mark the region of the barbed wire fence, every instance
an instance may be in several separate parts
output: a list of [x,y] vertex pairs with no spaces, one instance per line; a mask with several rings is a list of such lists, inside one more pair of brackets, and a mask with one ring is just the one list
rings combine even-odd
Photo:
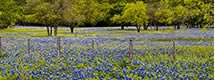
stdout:
[[[149,50],[152,50],[153,54],[155,54],[155,50],[149,49],[154,45],[149,45],[149,43],[138,41],[133,39],[123,40],[118,40],[116,41],[112,39],[100,38],[96,38],[66,37],[45,37],[25,38],[4,38],[0,37],[0,54],[3,55],[13,55],[17,56],[18,54],[21,55],[26,55],[30,56],[32,55],[41,56],[37,58],[45,59],[44,55],[45,56],[50,56],[59,59],[63,57],[77,57],[82,58],[88,56],[86,57],[91,57],[102,56],[110,58],[123,57],[128,57],[132,60],[134,55],[138,55],[139,57],[143,56],[147,56],[149,54],[144,54],[152,51]],[[171,41],[173,42],[168,44],[172,45],[172,51],[174,52],[171,52],[174,60],[176,60],[176,53],[177,55],[176,46],[176,41]]]

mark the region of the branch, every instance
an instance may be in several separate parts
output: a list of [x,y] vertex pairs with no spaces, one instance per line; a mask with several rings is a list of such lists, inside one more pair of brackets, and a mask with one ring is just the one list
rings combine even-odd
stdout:
[[213,20],[214,21],[212,16],[211,20],[207,25],[207,27],[212,24]]
[[177,23],[181,21],[183,21],[189,16],[190,16],[191,9],[192,11],[193,9],[192,7],[189,11],[188,15],[186,16],[181,20],[176,21],[175,23]]

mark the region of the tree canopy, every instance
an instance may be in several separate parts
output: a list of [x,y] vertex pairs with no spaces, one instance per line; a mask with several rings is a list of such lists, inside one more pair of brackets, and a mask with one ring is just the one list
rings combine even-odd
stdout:
[[18,3],[12,0],[0,0],[0,6],[1,4],[0,9],[0,28],[5,28],[10,27],[14,25],[15,25],[15,23],[17,22],[17,18],[18,20],[21,16],[22,8],[16,4]]
[[57,35],[57,26],[67,26],[71,28],[71,32],[73,32],[74,27],[83,26],[114,26],[119,25],[123,27],[131,25],[132,26],[137,26],[137,31],[143,26],[145,30],[150,26],[156,26],[156,30],[158,30],[158,26],[163,25],[170,25],[177,26],[176,29],[180,29],[180,26],[186,26],[190,28],[198,26],[199,28],[209,27],[214,24],[213,19],[214,21],[214,4],[213,0],[0,0],[0,28],[6,28],[18,24],[22,25],[27,24],[34,24],[47,26],[47,30],[49,35],[53,34],[52,33],[52,26],[54,29],[55,35]]

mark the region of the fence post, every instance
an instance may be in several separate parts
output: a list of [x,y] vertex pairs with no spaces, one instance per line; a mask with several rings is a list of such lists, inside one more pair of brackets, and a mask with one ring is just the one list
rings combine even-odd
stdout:
[[173,55],[173,59],[176,60],[175,56],[176,54],[176,45],[174,40],[173,42],[173,52],[174,50]]
[[30,54],[30,48],[31,50],[30,45],[30,39],[28,39],[28,54]]
[[133,40],[130,40],[129,47],[129,56],[132,60],[133,50]]
[[0,56],[3,55],[2,52],[3,54],[2,49],[2,37],[0,35]]
[[61,50],[60,52],[61,47],[60,42],[60,37],[57,37],[57,57],[60,58]]
[[92,40],[92,57],[94,57],[94,51],[95,53],[94,44],[94,40]]

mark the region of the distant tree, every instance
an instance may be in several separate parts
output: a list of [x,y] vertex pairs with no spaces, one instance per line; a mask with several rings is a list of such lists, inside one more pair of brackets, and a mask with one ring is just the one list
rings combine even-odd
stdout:
[[148,16],[146,14],[146,3],[145,5],[142,1],[138,1],[135,3],[130,3],[126,4],[126,5],[122,13],[122,16],[117,15],[114,17],[117,17],[115,18],[120,17],[119,19],[121,19],[118,21],[122,21],[120,23],[124,22],[125,23],[130,23],[136,25],[137,31],[138,32],[140,32],[141,26],[147,25],[148,23]]
[[33,0],[27,0],[27,2],[25,6],[25,13],[24,11],[25,16],[23,18],[24,21],[30,23],[35,23],[45,25],[47,28],[47,32],[48,36],[51,36],[52,34],[52,27],[51,27],[51,31],[49,31],[49,27],[52,26],[53,26],[53,22],[54,24],[53,20],[56,19],[57,16],[54,14],[53,13],[54,6],[53,5],[52,6],[50,2],[46,1],[37,0],[31,1]]
[[160,4],[161,3],[155,3],[153,4],[148,4],[146,13],[149,18],[148,17],[149,25],[156,27],[155,30],[158,30],[158,27],[159,23],[164,22],[166,21],[164,21],[167,16],[164,15],[168,15],[167,14],[166,10],[162,10],[166,8],[161,7]]
[[167,24],[174,25],[175,30],[176,29],[180,29],[180,25],[184,24],[185,20],[187,19],[189,15],[189,10],[185,7],[181,5],[183,5],[182,2],[183,4],[182,0],[175,1],[171,0],[163,0],[165,1],[160,1],[160,7],[161,5],[163,9],[160,10],[164,12],[161,14],[164,14],[163,17],[160,22],[166,23]]
[[214,17],[213,19],[214,13],[214,9],[213,4],[214,4],[212,0],[185,0],[184,3],[186,5],[184,5],[189,11],[189,15],[187,19],[185,20],[185,24],[191,27],[198,26],[199,24],[199,27],[204,28],[202,27],[207,27],[208,25],[212,25],[213,23]]
[[85,17],[85,22],[84,20],[85,24],[91,24],[91,26],[93,26],[97,24],[97,22],[104,20],[108,11],[109,11],[110,5],[111,4],[105,3],[98,3],[97,1],[93,0],[84,0],[84,5],[82,7],[84,8],[84,12],[83,10]]
[[18,6],[24,6],[26,4],[26,0],[14,0]]
[[69,7],[64,10],[63,19],[64,24],[65,24],[70,27],[71,33],[75,32],[74,31],[74,27],[78,25],[83,24],[83,23],[85,19],[84,10],[86,9],[81,6],[86,5],[82,3],[84,3],[84,1],[74,0],[67,3],[70,4],[67,6]]
[[54,24],[53,22],[54,28],[54,36],[57,36],[57,28],[59,25],[60,24],[61,24],[63,20],[64,10],[66,10],[67,7],[68,9],[68,5],[66,5],[69,0],[51,0],[51,5],[55,6],[54,7],[54,8],[53,12],[56,17],[54,18],[53,19]]
[[201,21],[200,27],[202,28],[203,27],[207,27],[208,29],[209,26],[214,24],[214,9],[213,5],[214,7],[213,2],[210,3],[203,3],[200,5],[201,11],[201,18],[200,23]]
[[94,0],[83,0],[81,1],[77,0],[73,0],[69,2],[66,3],[69,3],[69,7],[65,8],[65,10],[63,12],[63,16],[62,20],[63,24],[65,24],[69,26],[70,26],[71,32],[72,34],[74,31],[74,27],[77,26],[85,24],[91,24],[93,26],[95,25],[100,21],[104,20],[107,13],[110,7],[111,6],[107,3],[99,3]]
[[[25,6],[25,10],[26,10],[25,14],[24,19],[26,22],[42,24],[47,26],[47,31],[48,35],[52,35],[52,25],[54,28],[54,36],[57,36],[57,28],[60,23],[62,23],[63,14],[64,10],[68,7],[66,5],[68,0],[27,0],[27,2]],[[49,34],[49,26],[51,26],[51,31]]]
[[151,30],[152,28],[152,27],[154,24],[156,20],[155,18],[156,16],[155,17],[156,8],[154,8],[154,5],[150,3],[148,4],[147,5],[146,10],[146,14],[148,17],[148,23],[149,21],[148,25],[144,26],[145,31],[147,28],[148,30],[148,26],[151,26]]
[[199,3],[199,1],[189,0],[188,1],[184,1],[184,3],[186,7],[189,11],[189,15],[187,19],[185,21],[186,25],[190,25],[188,26],[193,27],[198,23],[199,23],[199,21],[201,17],[200,15],[201,11],[200,10],[197,6]]
[[[124,29],[124,26],[131,25],[136,25],[138,33],[143,25],[145,30],[148,29],[148,26],[155,26],[155,29],[158,30],[158,26],[162,24],[170,25],[174,25],[176,29],[180,29],[180,25],[187,25],[188,27],[192,27],[197,26],[202,28],[204,27],[208,27],[214,24],[213,19],[214,21],[214,9],[213,4],[214,4],[213,0],[1,0],[0,5],[1,3],[0,10],[0,24],[1,28],[7,26],[11,26],[15,24],[22,14],[22,7],[24,7],[24,14],[22,17],[21,21],[25,23],[32,23],[45,25],[47,28],[47,32],[49,36],[52,35],[52,27],[54,27],[54,35],[57,36],[57,27],[60,25],[65,26],[69,26],[72,32],[74,32],[74,26],[97,26],[103,24],[111,26],[116,24],[121,26],[121,29]],[[51,26],[51,31],[49,30]]]
[[126,4],[124,3],[120,3],[122,2],[114,4],[110,11],[113,16],[111,17],[113,18],[110,18],[113,23],[116,23],[121,25],[121,29],[124,29],[124,27],[126,24],[126,23],[122,21],[121,16],[122,16],[122,12]]
[[[176,6],[173,10],[173,14],[171,20],[172,18],[172,23],[174,24],[175,28],[176,29],[180,29],[180,25],[183,24],[184,24],[185,20],[188,18],[189,14],[189,10],[185,7],[181,5]],[[176,28],[176,26],[177,26],[177,27]]]
[[18,20],[21,16],[22,9],[20,5],[19,7],[16,2],[12,0],[0,0],[0,27],[1,29],[9,27],[12,27],[17,22],[17,18]]
[[100,3],[104,3],[105,2],[106,3],[107,2],[111,4],[120,3],[118,2],[127,3],[134,2],[134,0],[96,0]]

